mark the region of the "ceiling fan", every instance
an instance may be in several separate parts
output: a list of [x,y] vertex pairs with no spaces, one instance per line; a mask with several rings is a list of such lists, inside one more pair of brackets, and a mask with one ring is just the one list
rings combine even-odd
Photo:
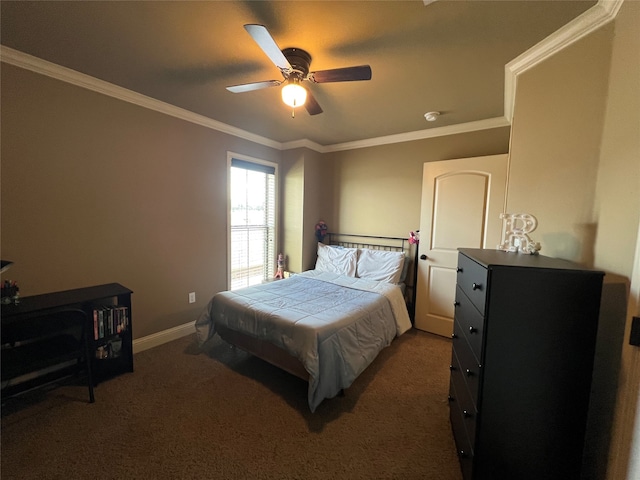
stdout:
[[313,83],[321,83],[351,81],[370,80],[372,76],[370,65],[365,65],[325,70],[310,72],[311,55],[304,50],[297,48],[288,48],[281,50],[264,25],[248,24],[244,28],[269,58],[281,71],[284,80],[270,80],[230,86],[226,87],[232,93],[242,93],[285,84],[282,90],[282,96],[283,102],[292,108],[294,116],[296,107],[304,106],[310,115],[322,114],[322,109],[309,90],[300,84],[304,81],[309,81]]

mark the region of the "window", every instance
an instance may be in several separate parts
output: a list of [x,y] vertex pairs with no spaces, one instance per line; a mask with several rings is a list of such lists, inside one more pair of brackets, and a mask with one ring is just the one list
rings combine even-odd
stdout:
[[275,259],[276,165],[271,163],[241,159],[231,155],[229,172],[230,198],[229,234],[230,240],[230,273],[229,288],[232,290],[260,283],[274,274]]

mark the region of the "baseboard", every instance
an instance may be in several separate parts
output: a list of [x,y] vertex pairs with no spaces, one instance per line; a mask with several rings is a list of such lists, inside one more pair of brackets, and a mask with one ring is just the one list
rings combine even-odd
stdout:
[[137,339],[133,339],[133,354],[138,353],[151,348],[158,346],[194,333],[195,333],[194,321],[159,332]]

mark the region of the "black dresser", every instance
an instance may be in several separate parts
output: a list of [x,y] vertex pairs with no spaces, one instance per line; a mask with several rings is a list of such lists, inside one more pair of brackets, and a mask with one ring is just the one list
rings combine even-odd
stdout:
[[450,417],[464,479],[517,480],[568,480],[581,478],[581,466],[594,357],[602,285],[604,273],[585,269],[571,262],[543,256],[501,252],[497,250],[461,249],[459,253],[450,388]]

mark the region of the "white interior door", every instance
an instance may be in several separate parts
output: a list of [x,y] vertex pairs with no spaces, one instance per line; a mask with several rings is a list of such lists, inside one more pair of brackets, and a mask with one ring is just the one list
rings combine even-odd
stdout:
[[508,154],[424,163],[423,174],[417,292],[415,328],[450,337],[453,331],[453,324],[457,258],[457,248],[496,248],[501,242],[502,221],[499,216],[503,212],[506,184]]

